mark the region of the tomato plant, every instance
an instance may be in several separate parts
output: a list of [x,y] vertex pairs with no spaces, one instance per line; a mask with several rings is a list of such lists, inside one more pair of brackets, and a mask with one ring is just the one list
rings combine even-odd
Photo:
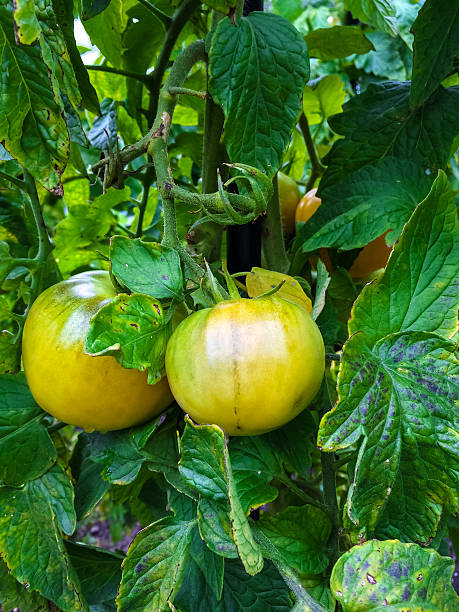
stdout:
[[457,445],[458,364],[457,360],[459,137],[459,17],[456,3],[437,0],[296,0],[172,0],[5,0],[0,3],[1,96],[0,103],[0,610],[86,612],[313,610],[319,612],[397,609],[456,610],[459,493]]

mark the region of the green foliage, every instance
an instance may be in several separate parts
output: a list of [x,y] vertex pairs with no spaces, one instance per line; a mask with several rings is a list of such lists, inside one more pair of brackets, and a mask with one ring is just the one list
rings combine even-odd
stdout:
[[[225,125],[224,138],[231,161],[248,163],[264,170],[270,177],[280,168],[280,158],[288,141],[289,132],[300,109],[302,88],[309,77],[309,67],[306,47],[299,34],[287,20],[274,15],[257,13],[240,21],[236,33],[229,19],[222,19],[212,39],[210,50],[210,92],[217,103],[221,105],[225,114]],[[250,123],[258,125],[258,130],[245,129]]]
[[[6,0],[0,3],[0,51],[2,75],[0,118],[0,600],[3,610],[83,612],[147,611],[216,612],[312,611],[415,610],[455,610],[448,534],[457,555],[458,468],[457,457],[457,323],[459,144],[459,13],[455,2],[396,0],[275,0],[260,11],[241,18],[235,0],[80,0]],[[164,374],[165,349],[173,328],[187,315],[226,296],[221,263],[250,245],[230,225],[252,232],[260,224],[262,265],[242,264],[237,273],[257,268],[268,279],[287,272],[314,300],[313,312],[328,351],[324,384],[308,409],[282,428],[260,436],[229,437],[214,424],[195,425],[174,403],[155,419],[127,430],[87,433],[56,421],[38,406],[21,371],[21,335],[30,306],[45,288],[78,271],[107,269],[119,294],[93,317],[85,351],[118,359],[123,367],[146,370],[152,384]],[[271,179],[278,169],[297,180],[301,196],[315,186],[322,203],[306,223],[296,223],[295,234],[283,237],[280,210]],[[385,269],[356,279],[348,272],[357,257],[364,258],[366,246],[384,233],[394,247]],[[231,297],[254,295],[249,280],[236,275]],[[90,35],[91,49],[80,44],[81,27]],[[126,552],[107,550],[110,540]],[[268,407],[254,403],[253,410],[262,413]]]

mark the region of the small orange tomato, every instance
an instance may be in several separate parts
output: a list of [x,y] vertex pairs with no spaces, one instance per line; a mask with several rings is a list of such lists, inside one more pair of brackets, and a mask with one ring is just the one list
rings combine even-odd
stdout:
[[295,219],[295,224],[298,222],[304,222],[308,221],[317,210],[321,203],[321,199],[316,196],[317,188],[313,188],[304,195],[299,202],[296,208]]
[[363,278],[375,271],[385,267],[386,265],[393,247],[386,244],[385,237],[389,230],[385,233],[369,243],[362,249],[349,270],[351,277],[356,278]]

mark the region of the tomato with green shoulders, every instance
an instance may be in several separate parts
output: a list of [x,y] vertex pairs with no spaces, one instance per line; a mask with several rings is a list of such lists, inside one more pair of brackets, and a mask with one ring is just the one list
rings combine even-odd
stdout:
[[147,374],[134,369],[125,369],[111,356],[90,356],[84,353],[84,345],[91,318],[117,294],[107,271],[91,271],[79,274],[46,289],[34,302],[26,319],[23,336],[23,363],[26,376],[32,395],[41,408],[63,422],[82,427],[89,432],[95,429],[102,431],[116,430],[139,424],[153,418],[166,408],[173,400],[166,378],[153,385],[147,384]]

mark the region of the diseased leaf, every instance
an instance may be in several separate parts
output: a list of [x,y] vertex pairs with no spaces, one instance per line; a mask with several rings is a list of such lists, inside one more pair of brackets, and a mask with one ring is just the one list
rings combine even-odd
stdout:
[[171,324],[167,322],[160,302],[147,295],[135,293],[130,295],[120,294],[103,307],[92,317],[84,348],[85,353],[93,356],[112,355],[123,367],[148,372],[148,382],[152,384],[160,381],[164,372],[164,362],[167,343],[172,332]]
[[71,516],[73,492],[69,478],[59,466],[55,466],[41,478],[28,482],[21,490],[5,487],[0,488],[0,550],[14,577],[22,583],[27,583],[32,590],[37,590],[44,596],[55,603],[63,612],[88,611],[78,578],[65,549],[59,525],[69,529],[74,527],[75,516]]
[[322,198],[322,190],[341,181],[349,174],[368,164],[373,164],[383,157],[390,156],[400,159],[410,160],[423,168],[434,170],[445,167],[449,159],[452,142],[459,129],[459,87],[441,88],[436,92],[420,107],[413,111],[409,108],[410,82],[396,82],[388,81],[369,85],[365,92],[354,97],[343,106],[343,112],[329,119],[330,128],[345,137],[335,142],[331,150],[323,160],[328,167],[321,180],[318,196]]
[[81,102],[81,97],[73,68],[63,35],[57,22],[52,0],[41,0],[40,4],[27,0],[14,0],[13,7],[13,16],[15,24],[15,37],[18,42],[25,45],[30,45],[38,40],[43,61],[48,69],[55,100],[62,108],[61,91],[65,94],[73,105],[79,106]]
[[455,450],[459,391],[459,365],[455,359],[456,343],[437,334],[448,336],[454,331],[458,304],[458,237],[456,211],[446,177],[442,172],[435,182],[429,195],[413,214],[393,252],[383,276],[365,287],[355,304],[349,324],[350,339],[344,347],[338,382],[338,404],[321,421],[317,444],[325,451],[341,450],[356,444],[358,451],[353,469],[354,473],[345,508],[345,520],[354,537],[367,538],[377,530],[386,537],[429,543],[436,533],[443,509],[454,513],[458,503],[458,462]]
[[15,339],[15,335],[7,330],[0,330],[0,374],[15,374],[20,371],[21,365],[21,355],[20,344]]
[[121,236],[114,236],[111,240],[110,256],[112,264],[112,271],[119,281],[131,290],[148,295],[156,299],[165,298],[174,298],[181,299],[183,288],[183,278],[179,255],[175,249],[151,242],[144,242],[139,239],[131,239]]
[[321,247],[336,247],[343,250],[348,250],[364,246],[391,229],[387,237],[391,243],[396,241],[415,208],[428,194],[432,184],[432,177],[426,174],[419,165],[408,160],[386,157],[371,165],[367,165],[346,176],[343,180],[321,190],[322,204],[308,222],[299,226],[295,240],[295,248],[301,248],[305,252],[311,252]]
[[449,2],[445,3],[440,0],[427,0],[423,5],[412,27],[412,31],[414,35],[412,84],[410,98],[410,108],[416,108],[426,101],[429,97],[439,86],[441,82],[454,69],[454,62],[458,55],[459,45],[459,5],[455,2]]
[[343,608],[343,612],[367,612],[383,610],[423,610],[431,612],[438,612],[457,609],[459,601],[451,584],[454,563],[451,558],[441,556],[431,549],[426,550],[415,544],[403,544],[397,541],[381,541],[373,540],[360,546],[355,546],[341,556],[333,569],[331,580],[331,587],[334,595]]
[[62,195],[63,191],[60,179],[68,160],[69,152],[69,138],[65,122],[61,115],[62,109],[49,81],[48,68],[41,55],[39,46],[16,45],[14,36],[13,19],[13,2],[7,1],[0,4],[0,47],[1,71],[4,76],[0,106],[0,141],[8,152],[22,165],[26,167],[35,178],[56,195]]
[[375,48],[372,43],[358,26],[341,26],[327,28],[319,28],[312,31],[306,35],[305,40],[307,45],[309,56],[318,58],[324,61],[341,58],[354,54],[364,54]]
[[210,65],[209,89],[215,101],[222,106],[225,116],[225,127],[224,138],[231,161],[246,163],[263,170],[271,177],[279,169],[282,154],[288,143],[291,130],[301,107],[301,95],[304,86],[309,77],[309,62],[304,41],[299,33],[286,19],[274,14],[255,12],[237,22],[236,28],[227,17],[220,21],[212,40],[209,53]]
[[168,603],[172,603],[175,595],[179,590],[188,556],[192,537],[192,532],[196,525],[195,521],[185,522],[172,518],[166,517],[144,529],[135,538],[128,551],[128,555],[123,563],[123,573],[117,601],[119,612],[135,610],[139,612],[149,612],[153,610],[163,610]]
[[0,375],[0,484],[11,486],[19,486],[44,474],[53,464],[57,458],[56,450],[45,426],[41,423],[44,413],[34,400],[29,390],[23,373],[14,376],[10,375]]
[[397,35],[397,30],[396,11],[393,0],[344,0],[344,8],[352,12],[353,17],[376,28],[393,35]]

